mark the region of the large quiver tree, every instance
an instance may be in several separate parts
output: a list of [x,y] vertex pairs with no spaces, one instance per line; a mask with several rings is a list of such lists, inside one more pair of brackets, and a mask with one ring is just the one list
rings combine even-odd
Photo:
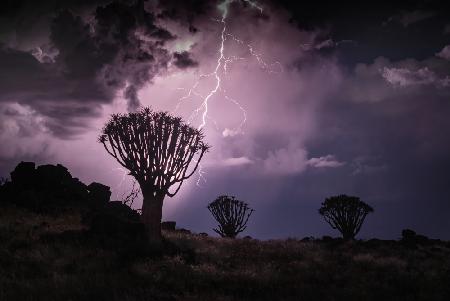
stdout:
[[372,207],[362,201],[358,197],[343,195],[339,195],[326,198],[319,210],[319,214],[323,216],[325,220],[333,229],[337,229],[342,235],[344,239],[349,240],[353,239],[358,234],[367,215],[368,214],[374,211]]
[[[188,179],[196,171],[203,156],[209,147],[203,140],[204,136],[202,132],[183,122],[181,118],[174,117],[164,112],[155,112],[148,108],[143,108],[139,112],[124,114],[114,114],[104,127],[99,139],[108,153],[118,161],[120,165],[129,170],[129,174],[135,178],[139,184],[143,195],[142,220],[146,226],[149,239],[153,241],[161,241],[161,222],[163,201],[166,195],[172,197],[179,191],[184,180]],[[173,192],[168,191],[173,186]]]

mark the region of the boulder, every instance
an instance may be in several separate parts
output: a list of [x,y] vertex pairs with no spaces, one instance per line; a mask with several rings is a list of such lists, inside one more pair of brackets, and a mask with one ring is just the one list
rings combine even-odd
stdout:
[[35,163],[33,162],[25,162],[21,161],[10,174],[11,176],[11,182],[18,187],[23,188],[28,188],[32,187],[35,183],[35,174],[36,176]]
[[402,240],[409,240],[414,239],[417,234],[416,233],[416,232],[410,229],[405,229],[403,230],[402,231]]
[[327,235],[323,235],[325,236],[322,236],[322,241],[325,242],[333,242],[334,238],[333,240],[333,237]]
[[92,182],[91,184],[87,186],[87,188],[89,192],[89,198],[94,204],[99,205],[104,205],[108,203],[110,199],[111,193],[110,187],[96,182]]
[[410,229],[406,229],[402,230],[402,235],[401,242],[405,245],[411,247],[413,247],[417,245],[422,245],[429,244],[431,241],[427,236],[421,235],[418,234],[414,231]]
[[55,191],[64,192],[64,186],[68,184],[72,179],[71,175],[67,168],[60,164],[54,165],[46,164],[48,165],[42,165],[37,167],[36,172],[36,176],[37,188],[40,190],[51,190]]
[[189,234],[193,233],[189,230],[184,228],[179,228],[175,230],[176,232],[184,234]]
[[161,223],[161,229],[164,230],[171,231],[175,231],[176,223],[175,221],[165,221]]
[[87,187],[88,186],[83,183],[77,178],[73,178],[65,185],[65,189],[67,194],[67,197],[69,197],[75,201],[81,203],[87,203],[89,199],[89,192]]
[[90,226],[89,232],[96,242],[106,247],[113,247],[126,245],[127,243],[131,243],[139,241],[146,241],[145,225],[141,223],[123,219],[110,214],[100,213],[93,217]]
[[139,213],[120,201],[111,201],[106,204],[103,211],[109,214],[117,217],[120,218],[131,221],[138,222],[140,221],[140,217]]

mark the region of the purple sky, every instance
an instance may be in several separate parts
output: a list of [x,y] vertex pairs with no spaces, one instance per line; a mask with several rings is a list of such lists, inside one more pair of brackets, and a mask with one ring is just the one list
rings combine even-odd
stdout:
[[[325,197],[337,194],[356,195],[374,207],[375,213],[369,216],[360,237],[398,238],[402,229],[409,228],[433,237],[450,238],[450,154],[450,18],[441,1],[416,1],[391,5],[380,2],[340,5],[324,2],[300,4],[295,1],[135,1],[63,1],[49,0],[38,4],[33,1],[7,1],[0,13],[0,176],[6,176],[18,162],[32,160],[39,164],[61,163],[85,183],[96,181],[112,186],[113,199],[119,199],[131,189],[131,180],[96,140],[110,113],[134,111],[140,105],[171,112],[182,117],[196,127],[202,127],[212,148],[202,163],[202,177],[195,175],[185,183],[177,196],[165,200],[163,218],[195,231],[212,233],[215,222],[205,207],[219,195],[230,194],[249,203],[255,210],[246,233],[257,238],[272,238],[337,235],[316,212]],[[208,113],[201,104],[207,99]],[[218,77],[221,85],[215,92]],[[222,30],[224,39],[221,57]]]

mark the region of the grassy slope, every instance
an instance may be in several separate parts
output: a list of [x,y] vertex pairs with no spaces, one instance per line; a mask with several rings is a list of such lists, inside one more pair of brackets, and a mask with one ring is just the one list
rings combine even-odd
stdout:
[[227,240],[180,233],[165,233],[166,240],[177,247],[178,251],[169,256],[147,256],[124,246],[120,250],[102,248],[85,238],[79,214],[71,211],[60,216],[40,215],[11,207],[0,209],[0,300],[232,300],[450,300],[450,245],[445,243],[407,248],[396,242],[357,242],[353,243],[287,240],[262,241],[246,239]]

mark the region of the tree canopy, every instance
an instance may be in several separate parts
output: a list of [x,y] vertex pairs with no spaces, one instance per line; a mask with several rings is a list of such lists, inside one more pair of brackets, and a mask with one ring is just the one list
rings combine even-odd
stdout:
[[228,196],[224,195],[217,198],[217,199],[208,205],[208,209],[219,223],[218,229],[213,229],[214,231],[223,237],[228,237],[233,238],[246,229],[248,220],[254,210],[249,207],[248,204],[242,201],[238,200],[233,196]]
[[323,216],[325,220],[333,229],[337,229],[343,235],[344,239],[353,239],[359,232],[367,214],[374,211],[372,207],[362,201],[358,197],[343,195],[328,197],[322,204],[322,206],[319,210],[319,214]]
[[[156,242],[161,240],[161,223],[163,200],[166,195],[172,197],[179,191],[184,180],[192,176],[199,166],[201,160],[209,147],[203,140],[204,136],[201,130],[195,129],[178,117],[174,117],[165,112],[156,112],[147,107],[135,113],[121,114],[114,114],[104,127],[99,139],[108,153],[117,160],[120,165],[129,170],[130,175],[136,179],[140,186],[143,195],[142,220],[146,226],[149,239]],[[168,191],[172,186],[176,187],[174,191]],[[190,169],[191,162],[195,163]]]
[[[129,170],[131,175],[142,185],[151,185],[154,189],[166,191],[167,195],[174,196],[180,188],[183,181],[187,179],[195,172],[204,154],[210,148],[203,140],[204,136],[201,130],[198,130],[183,122],[181,118],[172,116],[165,112],[156,112],[147,107],[138,112],[125,114],[114,114],[104,127],[99,139],[108,153],[112,156],[125,168]],[[178,184],[176,190],[172,193],[167,190],[174,184]],[[193,168],[188,172],[191,161],[195,163]]]

